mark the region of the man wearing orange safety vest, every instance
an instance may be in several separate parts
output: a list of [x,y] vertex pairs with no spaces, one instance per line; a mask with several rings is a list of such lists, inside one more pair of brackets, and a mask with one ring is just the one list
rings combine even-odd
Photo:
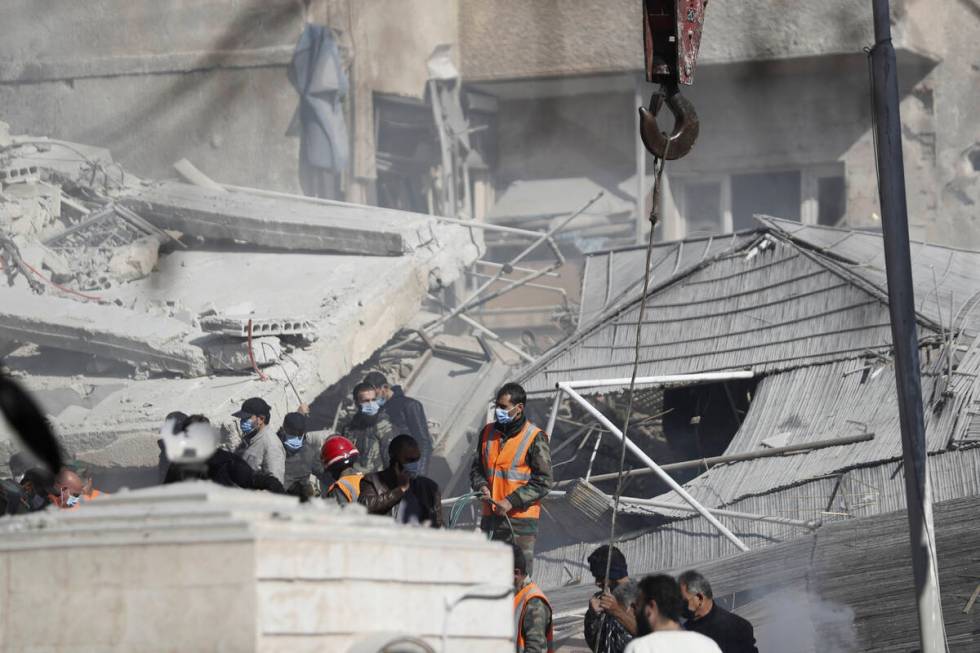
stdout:
[[359,456],[359,451],[350,440],[340,435],[332,435],[326,439],[321,449],[321,459],[324,467],[336,481],[327,490],[326,497],[334,498],[341,506],[358,502],[363,474],[355,470],[354,466]]
[[529,574],[533,567],[534,546],[540,513],[540,500],[546,495],[553,484],[551,466],[549,436],[529,421],[525,415],[526,392],[518,383],[506,383],[496,394],[495,421],[485,426],[478,441],[478,449],[471,468],[470,479],[473,490],[481,492],[484,499],[481,529],[495,539],[517,545],[524,553]]
[[517,653],[549,653],[554,650],[553,639],[552,608],[546,596],[528,576],[527,562],[521,549],[516,544],[513,548],[514,558],[514,615]]

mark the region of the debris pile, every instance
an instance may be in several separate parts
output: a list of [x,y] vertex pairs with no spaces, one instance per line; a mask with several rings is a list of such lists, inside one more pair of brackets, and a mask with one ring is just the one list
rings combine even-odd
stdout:
[[[94,463],[144,468],[156,463],[154,439],[146,437],[175,406],[220,418],[245,396],[264,396],[280,415],[302,400],[310,401],[371,356],[416,316],[427,295],[455,282],[483,251],[482,232],[443,223],[431,216],[219,184],[200,174],[197,183],[143,180],[123,170],[103,148],[30,136],[15,136],[0,122],[0,346],[5,367],[37,394],[73,455],[87,455]],[[0,450],[8,447],[0,432]]]

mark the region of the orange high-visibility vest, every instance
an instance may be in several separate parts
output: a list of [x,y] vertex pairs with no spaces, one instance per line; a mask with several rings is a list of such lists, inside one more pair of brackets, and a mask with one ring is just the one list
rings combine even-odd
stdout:
[[[529,582],[514,596],[514,615],[517,646],[517,653],[522,653],[525,649],[525,641],[523,635],[523,622],[527,606],[529,600],[536,599],[543,600],[550,610],[551,606],[546,596],[534,582]],[[546,634],[549,652],[554,651],[553,640],[553,622],[549,622]]]
[[334,491],[334,489],[339,489],[347,499],[349,503],[353,503],[357,501],[360,493],[361,482],[363,478],[363,474],[359,473],[353,473],[340,478],[328,488],[328,495]]
[[[531,469],[526,460],[531,444],[543,431],[527,421],[520,432],[506,440],[500,432],[496,430],[494,423],[487,424],[481,435],[481,453],[484,471],[488,480],[491,497],[497,501],[503,500],[515,490],[527,484],[531,477]],[[510,518],[540,518],[540,502],[535,502],[523,510],[513,509],[507,513]],[[493,514],[491,507],[484,502],[483,515],[488,516]]]

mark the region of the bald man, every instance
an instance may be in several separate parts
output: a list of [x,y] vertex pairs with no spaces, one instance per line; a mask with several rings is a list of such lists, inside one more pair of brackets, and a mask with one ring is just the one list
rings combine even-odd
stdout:
[[55,478],[54,488],[55,494],[50,495],[49,498],[54,505],[61,509],[75,509],[79,505],[84,488],[84,483],[79,475],[69,469],[63,468]]

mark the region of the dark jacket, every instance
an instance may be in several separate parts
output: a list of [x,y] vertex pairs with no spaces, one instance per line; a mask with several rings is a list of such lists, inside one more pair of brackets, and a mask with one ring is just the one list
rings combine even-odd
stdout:
[[294,451],[284,446],[285,456],[285,476],[283,484],[289,494],[309,496],[313,494],[309,478],[311,474],[319,478],[323,471],[318,452],[315,446],[307,439],[301,448]]
[[715,641],[723,653],[758,653],[755,643],[754,631],[752,625],[745,619],[726,610],[719,605],[715,603],[709,613],[702,618],[688,620],[685,624],[685,629],[702,634]]
[[[239,456],[223,449],[219,449],[205,462],[203,478],[224,486],[248,489],[264,489],[274,493],[281,493],[285,492],[278,480],[271,476],[254,471],[248,463]],[[186,480],[201,479],[200,469],[191,470],[188,466],[177,464],[170,464],[165,475],[164,484],[176,483]]]
[[396,435],[404,433],[412,436],[416,441],[420,449],[421,455],[420,462],[423,473],[427,469],[429,461],[432,455],[433,445],[423,404],[417,400],[406,396],[401,386],[392,386],[393,395],[382,407],[382,412],[388,416],[396,431]]
[[420,523],[429,522],[434,529],[444,527],[440,491],[437,484],[429,478],[422,476],[412,479],[407,492],[403,492],[397,485],[394,472],[390,467],[380,472],[368,474],[362,480],[358,502],[365,506],[369,513],[379,515],[394,515],[403,498],[407,498]]
[[[587,643],[592,653],[623,653],[633,637],[622,623],[612,615],[594,612],[590,604],[587,608],[584,620],[584,632]],[[593,596],[602,596],[600,591]]]

